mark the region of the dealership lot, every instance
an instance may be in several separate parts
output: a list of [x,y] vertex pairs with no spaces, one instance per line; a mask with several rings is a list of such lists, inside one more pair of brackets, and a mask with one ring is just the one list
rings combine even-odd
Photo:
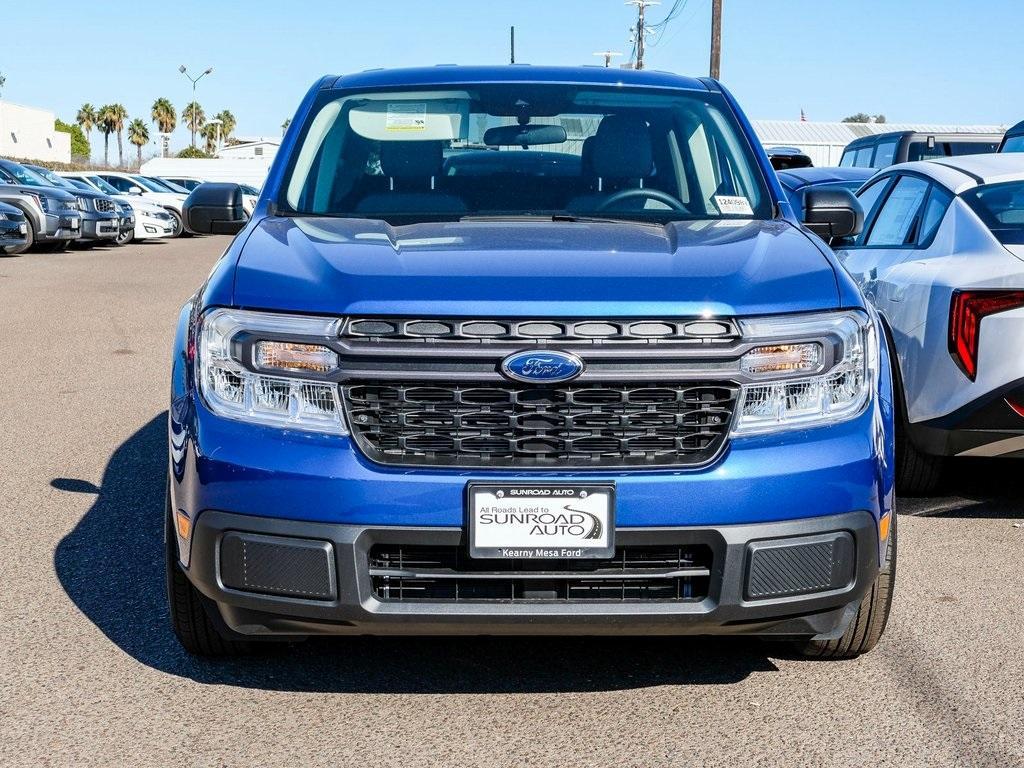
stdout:
[[889,628],[877,651],[853,661],[820,663],[788,657],[782,649],[747,640],[657,639],[371,638],[313,642],[239,662],[210,662],[188,657],[176,642],[165,619],[161,539],[169,349],[177,308],[206,275],[228,239],[207,237],[0,260],[0,406],[4,450],[0,451],[0,634],[6,659],[0,678],[0,720],[7,735],[0,745],[1,765],[237,765],[241,764],[664,765],[737,763],[839,765],[858,764],[1011,765],[1024,764],[1024,655],[1020,648],[1024,618],[1024,480],[1014,464],[956,466],[949,497],[901,501],[899,586]]

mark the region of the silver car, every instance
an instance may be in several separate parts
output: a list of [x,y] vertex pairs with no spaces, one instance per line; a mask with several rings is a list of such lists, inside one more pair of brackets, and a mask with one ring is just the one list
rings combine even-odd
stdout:
[[897,490],[918,495],[933,491],[941,479],[944,459],[949,456],[1024,457],[1024,169],[1024,154],[986,154],[898,164],[875,174],[857,194],[866,212],[865,228],[853,241],[833,243],[839,258],[877,308],[888,327],[902,386],[897,433]]

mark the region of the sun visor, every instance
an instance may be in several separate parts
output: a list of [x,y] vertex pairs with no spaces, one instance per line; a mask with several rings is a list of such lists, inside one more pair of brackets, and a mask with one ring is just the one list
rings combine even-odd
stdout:
[[376,98],[371,95],[360,99],[349,111],[349,121],[351,128],[359,135],[368,139],[380,141],[443,141],[464,140],[468,138],[468,122],[470,102],[469,94],[464,92],[423,92],[397,93],[391,92]]

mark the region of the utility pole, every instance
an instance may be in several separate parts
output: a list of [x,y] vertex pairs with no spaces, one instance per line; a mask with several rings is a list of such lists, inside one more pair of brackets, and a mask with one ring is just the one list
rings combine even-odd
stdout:
[[721,42],[722,4],[724,0],[712,0],[711,50],[710,57],[710,77],[716,80],[720,78]]
[[596,56],[603,57],[604,61],[604,67],[609,69],[612,57],[620,56],[623,54],[620,52],[605,50],[607,51],[594,52],[593,55]]
[[515,65],[515,29],[514,25],[510,27],[510,63]]
[[650,6],[661,5],[659,0],[627,0],[626,5],[637,5],[638,13],[638,19],[636,27],[635,36],[637,55],[635,68],[639,70],[643,69],[645,42],[645,38],[647,31],[645,20],[645,7]]

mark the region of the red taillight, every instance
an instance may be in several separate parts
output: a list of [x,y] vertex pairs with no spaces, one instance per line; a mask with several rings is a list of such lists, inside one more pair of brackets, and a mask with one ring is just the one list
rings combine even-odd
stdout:
[[951,304],[949,338],[949,350],[966,375],[972,380],[976,379],[981,320],[986,316],[1024,306],[1024,291],[987,290],[954,291]]

